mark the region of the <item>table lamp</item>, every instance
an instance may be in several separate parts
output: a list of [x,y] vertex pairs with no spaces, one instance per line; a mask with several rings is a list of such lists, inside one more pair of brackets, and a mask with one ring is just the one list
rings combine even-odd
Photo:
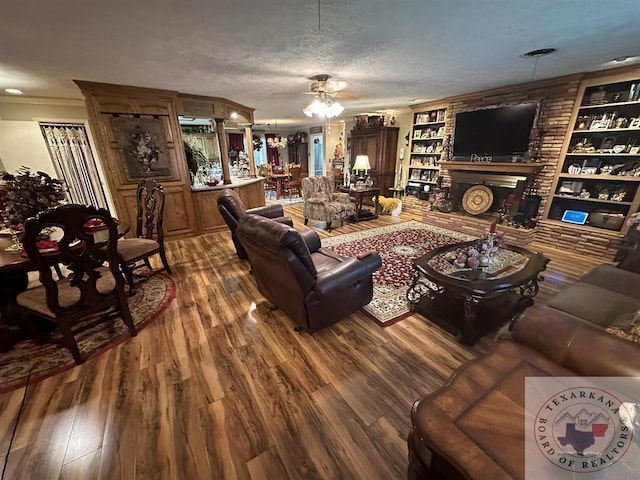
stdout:
[[353,168],[354,172],[360,172],[364,171],[364,176],[360,175],[358,178],[358,182],[360,185],[364,185],[365,177],[371,168],[368,155],[357,155],[354,164]]

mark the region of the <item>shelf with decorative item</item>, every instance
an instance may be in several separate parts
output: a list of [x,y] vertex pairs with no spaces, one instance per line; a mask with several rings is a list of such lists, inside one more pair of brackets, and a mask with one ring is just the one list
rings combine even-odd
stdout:
[[435,184],[438,182],[435,180],[430,180],[412,179],[410,177],[409,181],[414,182],[416,182],[428,184]]
[[568,153],[564,156],[572,156],[576,157],[583,156],[596,156],[619,157],[640,157],[640,153],[605,153],[599,152],[601,153]]
[[438,125],[442,125],[446,123],[445,120],[441,120],[443,121],[426,122],[422,123],[415,123],[414,126],[415,127],[431,126]]
[[640,132],[640,128],[634,128],[617,128],[595,129],[577,129],[572,132],[573,134],[596,133],[619,132]]
[[622,102],[613,102],[594,105],[584,105],[580,107],[579,111],[588,110],[604,109],[606,108],[626,106],[640,106],[640,101],[626,101]]
[[413,138],[412,141],[415,142],[433,141],[435,140],[440,141],[444,140],[444,137],[440,136],[434,136],[432,137],[427,137]]
[[441,154],[441,152],[417,152],[413,151],[409,153],[413,156],[440,156]]
[[640,177],[630,176],[615,175],[601,174],[582,174],[560,173],[559,178],[575,179],[580,180],[593,180],[604,181],[627,182],[640,182]]
[[626,205],[631,206],[632,202],[617,201],[611,200],[603,200],[596,198],[583,198],[570,195],[554,194],[553,197],[556,198],[571,199],[583,202],[592,202],[606,204],[622,205]]

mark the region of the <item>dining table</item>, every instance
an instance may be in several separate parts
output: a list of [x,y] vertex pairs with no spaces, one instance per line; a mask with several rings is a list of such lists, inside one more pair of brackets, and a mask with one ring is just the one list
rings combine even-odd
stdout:
[[283,187],[286,181],[288,181],[291,175],[287,173],[271,173],[269,177],[276,181],[276,199],[279,199],[282,195],[283,191]]
[[[0,233],[0,352],[10,349],[16,342],[29,336],[30,332],[20,320],[16,297],[28,287],[28,272],[37,270],[33,261],[21,251],[7,251],[6,249],[13,244],[13,237],[9,234]],[[106,243],[108,239],[108,229],[96,229],[91,232],[96,243]],[[126,235],[131,228],[127,223],[118,222],[118,238]]]

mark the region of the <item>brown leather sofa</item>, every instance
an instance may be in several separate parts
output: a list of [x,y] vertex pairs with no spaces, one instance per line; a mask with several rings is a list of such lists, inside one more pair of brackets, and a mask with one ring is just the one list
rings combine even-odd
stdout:
[[217,205],[220,212],[228,226],[232,236],[232,240],[236,249],[237,255],[240,259],[248,259],[247,255],[237,238],[236,231],[239,220],[247,214],[259,215],[290,226],[293,226],[292,218],[284,216],[283,206],[276,204],[249,209],[245,209],[243,202],[235,191],[231,189],[223,189],[218,196],[217,201]]
[[524,407],[525,377],[556,376],[640,376],[640,345],[609,334],[605,330],[567,313],[535,305],[512,324],[512,340],[500,340],[489,353],[460,367],[445,386],[415,403],[411,413],[412,429],[408,437],[409,459],[408,479],[524,479],[525,411]]
[[381,257],[376,253],[368,253],[359,258],[342,257],[322,248],[318,234],[312,230],[299,231],[286,225],[255,215],[246,215],[240,219],[236,233],[249,258],[259,291],[271,304],[279,308],[295,321],[297,325],[311,332],[324,328],[342,319],[370,302],[373,296],[373,284],[372,273],[381,266]]

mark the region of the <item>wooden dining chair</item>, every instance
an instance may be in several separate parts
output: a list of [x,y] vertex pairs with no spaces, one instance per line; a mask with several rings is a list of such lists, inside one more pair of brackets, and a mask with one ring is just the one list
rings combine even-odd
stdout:
[[[16,301],[23,314],[32,314],[50,321],[54,327],[51,333],[44,334],[49,340],[67,347],[78,365],[83,361],[75,336],[80,331],[90,328],[99,322],[121,317],[133,337],[137,334],[131,315],[124,291],[124,279],[120,270],[121,258],[117,253],[118,227],[107,210],[89,206],[71,204],[60,206],[26,220],[23,241],[24,250],[37,268],[41,285],[23,292],[17,296]],[[50,241],[45,244],[39,239],[43,230],[51,228],[61,232],[62,236],[53,248]],[[108,235],[102,235],[99,244],[87,223],[93,221],[103,221]],[[56,280],[51,269],[57,263],[63,263],[69,272],[67,276]]]
[[129,295],[134,294],[134,271],[144,266],[153,271],[149,258],[158,254],[164,267],[154,272],[166,270],[171,275],[171,270],[168,263],[164,245],[164,237],[163,222],[165,197],[162,185],[153,179],[145,179],[138,184],[136,196],[136,237],[120,239],[117,246],[118,253],[123,259],[122,268],[129,285]]
[[285,191],[288,195],[290,200],[293,195],[301,196],[301,164],[291,164],[288,169],[289,177],[285,184]]
[[277,182],[271,176],[271,171],[270,164],[263,164],[258,166],[258,175],[264,177],[265,179],[264,187],[265,191],[265,195],[268,197],[272,193],[274,197],[276,192],[277,186]]

